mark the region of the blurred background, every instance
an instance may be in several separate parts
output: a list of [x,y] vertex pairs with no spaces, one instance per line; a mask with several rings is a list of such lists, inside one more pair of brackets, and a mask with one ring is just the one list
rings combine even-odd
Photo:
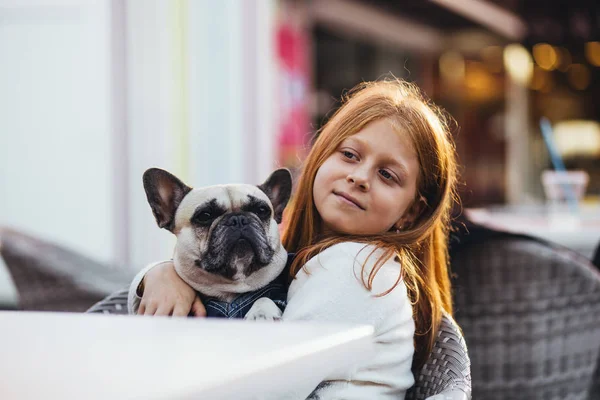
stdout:
[[[167,169],[192,186],[234,182],[259,183],[279,165],[296,171],[308,151],[313,134],[331,115],[341,95],[359,82],[393,75],[417,83],[432,100],[447,110],[457,122],[453,129],[462,168],[462,204],[479,220],[541,236],[573,248],[588,256],[600,239],[600,4],[591,0],[549,1],[533,0],[222,0],[216,1],[172,0],[0,0],[0,225],[12,227],[71,248],[100,261],[125,265],[136,270],[151,261],[170,258],[174,241],[171,233],[157,228],[142,188],[141,175],[150,166]],[[551,121],[553,142],[567,170],[585,171],[588,186],[578,199],[578,212],[550,215],[541,172],[555,168],[539,127],[541,116]]]

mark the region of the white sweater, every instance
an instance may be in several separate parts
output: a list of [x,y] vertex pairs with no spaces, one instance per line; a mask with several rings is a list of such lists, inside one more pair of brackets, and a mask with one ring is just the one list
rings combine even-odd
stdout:
[[414,382],[411,367],[414,350],[413,342],[414,324],[412,309],[407,293],[406,287],[402,281],[389,294],[379,297],[374,296],[390,289],[398,279],[400,264],[392,259],[388,260],[377,273],[371,292],[366,289],[360,278],[363,265],[366,260],[364,276],[365,281],[381,253],[377,251],[369,257],[373,247],[358,243],[347,242],[330,247],[308,261],[303,270],[299,271],[289,288],[288,303],[283,315],[283,321],[294,321],[303,320],[373,325],[374,329],[375,351],[371,358],[354,368],[338,372],[326,378],[333,383],[318,392],[319,399],[403,399],[407,390]]
[[[400,264],[392,259],[385,262],[374,279],[372,291],[367,290],[360,279],[363,263],[365,281],[381,253],[377,251],[368,258],[374,247],[358,243],[348,242],[330,247],[309,260],[289,286],[288,303],[283,315],[283,321],[317,321],[374,326],[374,355],[363,363],[335,373],[325,379],[331,383],[318,391],[318,399],[403,399],[407,390],[414,382],[411,366],[414,351],[413,338],[415,329],[412,310],[406,287],[402,281],[387,295],[378,297],[374,296],[389,290],[396,282],[400,273]],[[135,289],[149,268],[145,268],[134,280],[130,292],[130,312],[137,308],[139,300],[135,294]],[[290,393],[289,398],[305,399],[310,393]]]

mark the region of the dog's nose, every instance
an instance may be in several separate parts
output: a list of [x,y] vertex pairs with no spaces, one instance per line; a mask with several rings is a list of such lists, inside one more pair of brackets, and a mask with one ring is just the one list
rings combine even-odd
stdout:
[[226,225],[232,227],[240,228],[244,226],[249,224],[250,222],[246,216],[242,215],[234,215],[229,218]]

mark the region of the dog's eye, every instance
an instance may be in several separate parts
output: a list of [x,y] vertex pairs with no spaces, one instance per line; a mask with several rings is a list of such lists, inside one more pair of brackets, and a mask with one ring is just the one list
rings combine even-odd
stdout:
[[266,218],[266,217],[270,216],[270,208],[266,206],[262,205],[264,206],[259,206],[257,211],[257,215],[262,218]]
[[198,223],[205,223],[210,222],[213,218],[213,214],[207,211],[204,211],[199,213],[194,216],[193,220]]

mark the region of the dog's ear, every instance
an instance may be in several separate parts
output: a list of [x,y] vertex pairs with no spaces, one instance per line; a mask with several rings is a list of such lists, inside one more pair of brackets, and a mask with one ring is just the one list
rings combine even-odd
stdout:
[[274,209],[274,218],[278,224],[281,222],[283,212],[290,198],[292,189],[292,179],[291,172],[287,169],[283,168],[275,171],[270,175],[264,183],[257,186],[269,197]]
[[143,183],[147,198],[157,222],[158,226],[173,232],[174,226],[174,220],[176,211],[184,197],[192,190],[176,177],[168,172],[164,170],[156,168],[150,168],[143,175]]

